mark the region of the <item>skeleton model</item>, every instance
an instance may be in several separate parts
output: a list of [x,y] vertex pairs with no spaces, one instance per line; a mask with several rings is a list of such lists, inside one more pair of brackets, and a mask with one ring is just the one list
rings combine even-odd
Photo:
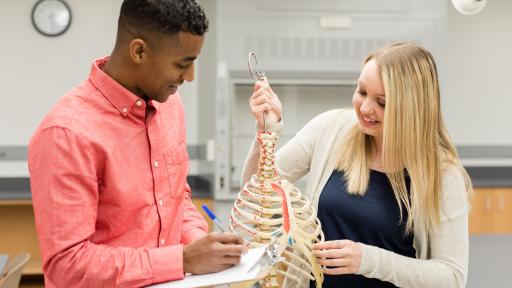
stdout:
[[[263,287],[282,287],[309,286],[309,280],[315,280],[317,288],[323,284],[323,273],[310,249],[313,243],[324,240],[320,222],[316,217],[316,212],[307,198],[303,196],[299,190],[279,175],[275,169],[274,156],[277,133],[266,133],[266,126],[264,131],[258,133],[257,138],[259,143],[260,155],[257,173],[252,176],[239,193],[232,209],[230,221],[230,230],[240,235],[254,247],[266,245],[272,243],[284,249],[281,254],[283,258],[259,284]],[[263,72],[257,72],[256,76],[260,81],[263,76]],[[251,53],[249,57],[249,67],[254,76],[250,61]]]

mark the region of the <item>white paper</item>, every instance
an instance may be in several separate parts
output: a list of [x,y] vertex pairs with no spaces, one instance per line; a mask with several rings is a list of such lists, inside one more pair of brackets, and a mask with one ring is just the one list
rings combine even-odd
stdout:
[[220,272],[200,275],[187,275],[184,279],[148,286],[155,288],[187,288],[209,286],[244,281],[254,279],[260,271],[259,269],[252,269],[265,252],[266,246],[255,248],[250,249],[245,255],[242,255],[240,264]]
[[[3,270],[5,265],[7,264],[8,260],[8,255],[6,254],[0,254],[0,277],[3,276]],[[7,272],[6,270],[5,272]]]

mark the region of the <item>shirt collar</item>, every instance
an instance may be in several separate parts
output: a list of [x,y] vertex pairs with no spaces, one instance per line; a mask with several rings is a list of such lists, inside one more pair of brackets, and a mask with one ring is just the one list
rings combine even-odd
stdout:
[[[121,115],[126,116],[131,113],[138,118],[145,118],[146,102],[113,79],[103,71],[103,66],[108,62],[109,57],[103,57],[105,58],[95,60],[92,66],[89,78],[92,83],[121,114]],[[150,100],[148,104],[158,110],[160,102]]]

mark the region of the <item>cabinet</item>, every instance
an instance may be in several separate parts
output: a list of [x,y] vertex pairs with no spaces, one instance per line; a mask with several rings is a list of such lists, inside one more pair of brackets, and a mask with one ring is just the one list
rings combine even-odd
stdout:
[[469,230],[470,234],[512,234],[512,188],[475,188],[475,194],[472,203],[472,207],[469,218]]
[[192,201],[198,210],[206,220],[208,224],[209,230],[209,231],[213,231],[214,229],[213,223],[210,218],[206,214],[201,207],[204,203],[205,204],[211,209],[214,209],[211,211],[215,211],[213,203],[214,203],[213,199],[209,198],[193,198]]
[[35,227],[33,210],[31,200],[0,200],[0,252],[12,255],[24,251],[30,253],[31,257],[24,269],[20,287],[43,287],[43,277],[41,265],[41,259]]
[[42,274],[41,263],[37,236],[35,228],[33,208],[30,200],[1,200],[0,205],[0,249],[3,253],[14,254],[25,251],[29,253],[31,257],[24,269],[23,275],[35,275]]

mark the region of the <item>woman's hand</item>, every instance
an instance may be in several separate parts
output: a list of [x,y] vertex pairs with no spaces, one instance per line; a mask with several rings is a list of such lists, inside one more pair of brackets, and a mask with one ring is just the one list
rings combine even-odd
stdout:
[[261,132],[264,128],[263,114],[266,113],[266,121],[267,125],[270,124],[277,123],[281,120],[282,114],[282,105],[278,97],[272,90],[269,85],[268,81],[265,77],[265,81],[257,81],[254,86],[254,90],[252,95],[249,100],[249,104],[251,112],[256,119],[258,124],[258,128]]
[[361,244],[348,240],[336,240],[332,241],[328,241],[314,244],[312,253],[317,257],[318,264],[329,267],[323,269],[325,274],[334,275],[349,274],[353,274],[359,271],[362,255],[362,249]]

